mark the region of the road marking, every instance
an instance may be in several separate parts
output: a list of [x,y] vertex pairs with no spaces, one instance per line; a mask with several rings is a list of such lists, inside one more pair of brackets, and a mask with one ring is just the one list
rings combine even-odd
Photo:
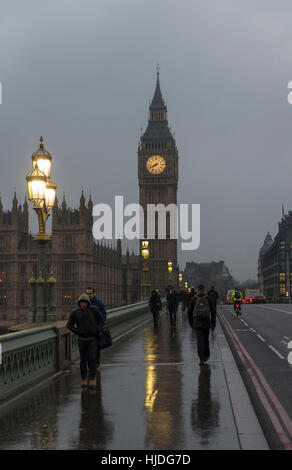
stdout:
[[256,333],[256,329],[255,331],[254,329],[250,327],[250,330],[255,333]]
[[258,337],[261,341],[266,342],[266,340],[259,334],[257,334]]
[[277,308],[272,307],[268,307],[264,306],[266,307],[261,306],[260,308],[265,309],[265,308],[268,309],[278,311],[285,313],[289,315],[292,315],[292,312],[288,312],[284,310]]
[[272,351],[273,349],[273,351],[279,358],[284,359],[286,358],[280,354],[273,346],[269,345],[268,346]]
[[288,344],[289,343],[282,340],[280,341],[287,346]]
[[286,336],[284,336],[282,337],[288,340],[290,340],[290,338]]

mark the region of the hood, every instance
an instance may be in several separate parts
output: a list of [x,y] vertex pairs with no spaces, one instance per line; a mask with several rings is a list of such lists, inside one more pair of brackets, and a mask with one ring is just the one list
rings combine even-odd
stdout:
[[80,308],[80,301],[87,301],[89,306],[91,305],[90,299],[88,295],[87,294],[83,294],[79,296],[77,303]]

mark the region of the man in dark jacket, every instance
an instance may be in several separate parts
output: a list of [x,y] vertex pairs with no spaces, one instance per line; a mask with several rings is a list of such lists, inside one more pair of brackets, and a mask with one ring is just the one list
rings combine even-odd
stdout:
[[214,311],[211,298],[206,295],[203,285],[198,285],[197,288],[196,295],[191,298],[188,308],[188,318],[190,326],[196,331],[197,341],[197,348],[200,361],[200,366],[208,366],[207,362],[210,356],[209,339],[210,328],[214,329],[216,325],[216,312]]
[[218,293],[215,289],[214,286],[211,286],[211,288],[208,292],[208,298],[209,296],[212,302],[213,309],[216,313],[217,309],[217,301],[219,297]]
[[77,301],[78,306],[79,307],[72,311],[66,326],[69,330],[78,335],[78,344],[80,355],[81,387],[87,387],[87,363],[89,368],[89,379],[88,384],[89,388],[96,389],[96,371],[98,356],[98,352],[97,335],[102,329],[104,323],[104,319],[98,308],[91,305],[88,295],[82,294]]
[[188,296],[186,290],[183,288],[182,288],[179,295],[179,299],[181,303],[181,309],[182,313],[184,313],[186,308],[187,300]]
[[104,305],[102,301],[96,297],[95,291],[93,288],[89,287],[86,289],[86,293],[89,297],[91,302],[91,305],[96,306],[102,314],[104,318],[105,321],[106,319],[106,310]]
[[154,326],[157,326],[158,323],[159,313],[162,308],[162,306],[161,299],[156,290],[153,289],[151,293],[151,295],[149,299],[149,304],[151,312],[153,316]]
[[193,288],[192,286],[190,292],[187,293],[187,295],[186,306],[188,307],[190,302],[193,296],[194,297],[196,294],[194,286]]
[[173,287],[171,287],[169,291],[169,293],[166,298],[167,302],[167,307],[169,312],[170,322],[172,326],[175,326],[176,322],[176,314],[178,307],[179,302],[178,301],[178,297]]

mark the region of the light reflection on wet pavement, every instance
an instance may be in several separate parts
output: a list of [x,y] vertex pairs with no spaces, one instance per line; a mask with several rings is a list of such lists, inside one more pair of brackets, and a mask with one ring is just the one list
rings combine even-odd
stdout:
[[196,449],[240,449],[219,349],[216,339],[216,333],[211,335],[211,356],[209,369],[200,369],[196,351],[196,341],[195,334],[190,328],[186,319],[179,311],[176,329],[171,329],[166,314],[161,318],[158,329],[155,331],[151,322],[141,327],[114,343],[113,347],[102,352],[102,367],[98,373],[97,391],[81,390],[79,369],[79,365],[73,365],[71,370],[42,385],[0,411],[0,449]]

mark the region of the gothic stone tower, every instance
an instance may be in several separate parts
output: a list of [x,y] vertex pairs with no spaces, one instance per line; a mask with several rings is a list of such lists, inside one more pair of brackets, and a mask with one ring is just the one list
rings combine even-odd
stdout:
[[[157,82],[155,92],[149,108],[149,116],[147,128],[140,141],[138,151],[138,164],[139,196],[140,204],[144,210],[144,229],[145,239],[147,239],[147,204],[163,204],[166,206],[171,203],[177,204],[178,164],[178,152],[174,138],[168,126],[167,113],[167,108],[165,104],[161,93],[158,69],[157,74]],[[178,276],[177,269],[177,239],[170,239],[169,224],[169,214],[167,214],[166,221],[166,239],[158,239],[157,228],[157,222],[156,227],[155,239],[149,239],[150,256],[148,266],[149,264],[150,279],[151,287],[160,289],[160,293],[164,294],[165,287],[170,284],[176,285]],[[169,280],[168,265],[168,261],[172,261],[173,265],[172,281]]]

